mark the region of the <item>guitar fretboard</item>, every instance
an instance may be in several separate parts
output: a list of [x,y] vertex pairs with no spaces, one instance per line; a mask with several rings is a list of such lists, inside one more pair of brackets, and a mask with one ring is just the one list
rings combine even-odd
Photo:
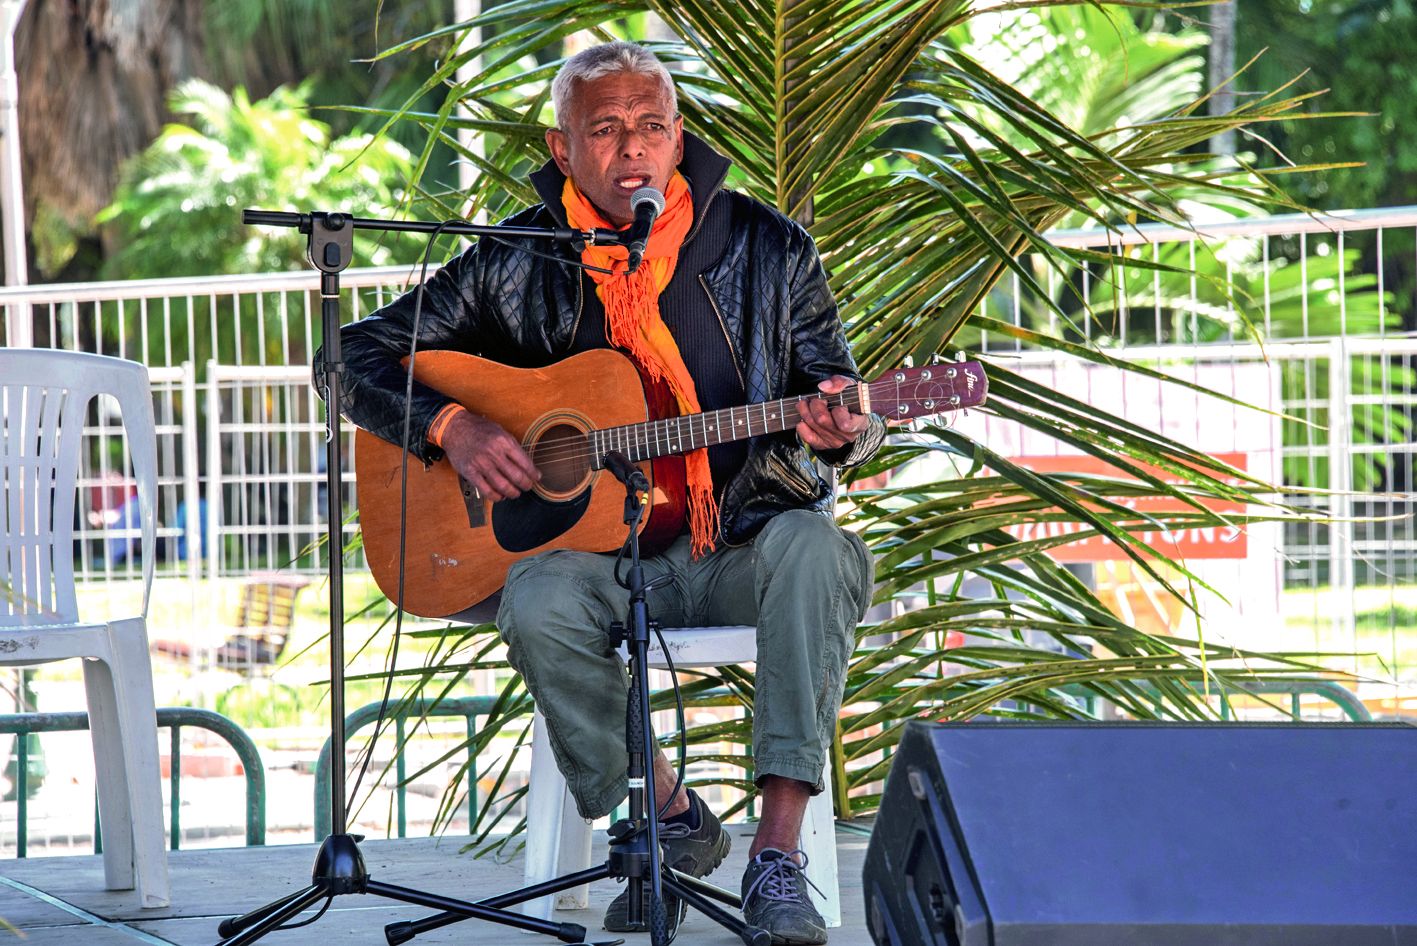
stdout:
[[[801,419],[797,397],[624,426],[591,431],[590,437],[596,468],[600,466],[599,458],[609,451],[619,452],[634,463],[669,454],[683,453],[718,444],[795,428]],[[860,385],[852,385],[838,394],[821,397],[830,406],[845,406],[859,414],[861,410]]]

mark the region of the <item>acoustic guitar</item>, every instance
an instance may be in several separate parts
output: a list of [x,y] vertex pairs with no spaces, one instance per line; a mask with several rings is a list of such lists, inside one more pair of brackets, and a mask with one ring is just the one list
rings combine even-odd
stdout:
[[[692,415],[656,418],[654,407],[664,399],[648,393],[632,363],[616,350],[586,351],[544,368],[512,368],[471,355],[445,351],[419,352],[414,377],[502,426],[521,441],[542,476],[534,488],[518,498],[489,503],[468,486],[445,459],[426,467],[411,457],[408,466],[408,525],[404,608],[429,618],[450,616],[478,604],[501,588],[509,569],[519,559],[552,548],[613,552],[624,542],[624,488],[601,464],[606,452],[617,451],[641,466],[651,486],[640,538],[645,555],[668,545],[681,530],[685,512],[684,453],[693,449],[794,428],[799,421],[797,397]],[[871,383],[855,383],[825,400],[858,413],[876,413],[894,422],[980,405],[987,395],[986,377],[976,361],[890,370]],[[359,512],[367,561],[380,589],[394,601],[398,592],[401,448],[361,429],[356,434],[355,466]]]

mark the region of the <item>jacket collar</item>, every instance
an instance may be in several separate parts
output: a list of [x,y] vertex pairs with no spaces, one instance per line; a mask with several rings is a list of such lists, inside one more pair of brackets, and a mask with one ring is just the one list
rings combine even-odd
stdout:
[[[689,233],[695,233],[713,196],[721,189],[731,166],[731,160],[691,133],[684,131],[684,155],[677,168],[689,182],[693,202],[694,218]],[[548,161],[541,168],[529,175],[529,179],[544,205],[561,227],[567,224],[562,194],[566,178],[553,159]]]

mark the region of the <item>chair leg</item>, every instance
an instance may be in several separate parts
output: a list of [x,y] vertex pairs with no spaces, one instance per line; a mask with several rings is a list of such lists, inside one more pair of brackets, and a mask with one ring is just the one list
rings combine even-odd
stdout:
[[[562,779],[560,829],[556,875],[560,876],[589,868],[591,861],[592,835],[591,825],[580,815],[573,797]],[[572,910],[587,909],[589,899],[589,884],[584,884],[556,894],[556,908]]]
[[828,928],[841,926],[841,909],[831,773],[829,767],[824,774],[825,790],[809,800],[801,831],[800,846],[808,858],[806,875],[823,893],[818,906]]
[[[592,828],[580,814],[552,753],[544,717],[538,710],[534,717],[530,782],[528,796],[528,824],[524,881],[529,885],[585,869],[590,866],[592,853]],[[590,885],[584,884],[529,903],[524,909],[525,914],[549,920],[552,908],[576,910],[588,908]]]
[[110,665],[103,660],[85,659],[83,663],[89,721],[94,756],[99,815],[103,839],[103,856],[106,888],[114,890],[133,889],[135,885],[133,839],[129,786],[114,678]]
[[144,623],[140,620],[114,622],[110,627],[113,658],[112,666],[130,810],[132,855],[141,907],[160,908],[170,905],[170,885],[163,818],[153,684]]

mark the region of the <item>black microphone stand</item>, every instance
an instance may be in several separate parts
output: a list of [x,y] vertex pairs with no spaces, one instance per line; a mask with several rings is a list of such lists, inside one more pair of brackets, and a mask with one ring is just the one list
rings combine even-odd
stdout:
[[[640,525],[644,515],[642,496],[651,487],[641,470],[620,453],[611,451],[593,465],[608,470],[627,487],[624,520],[629,528],[627,543],[630,563],[624,586],[629,590],[628,625],[615,621],[609,630],[612,646],[627,643],[627,667],[630,678],[626,715],[627,772],[629,789],[628,816],[609,827],[610,845],[608,859],[600,865],[546,882],[535,889],[551,892],[606,878],[625,879],[628,883],[627,923],[639,927],[648,909],[651,946],[667,946],[669,939],[663,895],[667,890],[738,936],[748,946],[771,946],[772,935],[721,908],[715,900],[741,910],[741,897],[664,865],[659,844],[658,808],[651,761],[656,744],[650,711],[648,649],[651,634],[659,628],[649,615],[639,542]],[[468,918],[453,909],[418,920],[397,922],[384,927],[389,946],[398,946],[421,934]],[[650,903],[644,903],[644,879],[650,879]],[[486,906],[506,901],[504,897],[478,901]],[[514,895],[527,900],[527,889]]]
[[309,237],[306,256],[321,273],[322,327],[324,350],[322,368],[326,410],[326,506],[329,552],[331,721],[330,834],[324,839],[316,857],[310,883],[298,891],[241,916],[226,919],[217,926],[222,946],[244,946],[282,928],[303,911],[322,900],[350,894],[371,894],[444,911],[461,919],[483,919],[555,937],[566,943],[582,943],[587,932],[583,926],[539,920],[503,908],[578,885],[590,878],[578,877],[545,883],[476,903],[436,895],[371,879],[357,844],[363,837],[347,833],[345,770],[345,730],[342,544],[343,505],[341,491],[342,448],[340,427],[341,373],[339,275],[351,262],[354,229],[366,229],[545,239],[569,243],[620,243],[617,231],[509,227],[379,220],[325,212],[299,213],[245,210],[243,223],[297,228]]

